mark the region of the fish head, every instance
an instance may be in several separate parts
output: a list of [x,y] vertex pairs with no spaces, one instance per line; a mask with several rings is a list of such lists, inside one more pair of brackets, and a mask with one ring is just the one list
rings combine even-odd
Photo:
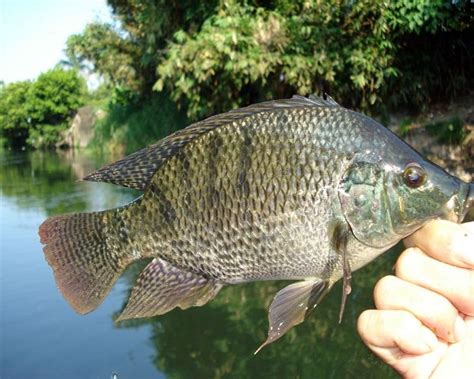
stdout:
[[354,161],[346,171],[339,185],[339,198],[342,211],[356,239],[369,246],[378,248],[389,247],[411,234],[432,219],[445,219],[460,223],[474,203],[474,183],[469,184],[451,175],[436,165],[424,159],[407,145],[407,153],[403,155],[403,149],[397,157],[391,154],[391,158],[378,155],[378,159],[366,159]]
[[420,159],[406,162],[402,168],[398,167],[394,169],[386,186],[391,208],[390,215],[394,231],[402,237],[407,236],[432,219],[444,219],[459,223],[462,222],[469,209],[474,205],[474,183],[469,184],[451,175],[438,166],[426,160]]

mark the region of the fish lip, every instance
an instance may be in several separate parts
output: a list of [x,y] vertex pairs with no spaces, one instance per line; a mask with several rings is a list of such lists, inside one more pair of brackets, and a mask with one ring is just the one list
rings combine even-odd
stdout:
[[470,210],[474,205],[474,183],[462,183],[460,190],[458,195],[460,200],[460,206],[458,218],[458,222],[461,223]]

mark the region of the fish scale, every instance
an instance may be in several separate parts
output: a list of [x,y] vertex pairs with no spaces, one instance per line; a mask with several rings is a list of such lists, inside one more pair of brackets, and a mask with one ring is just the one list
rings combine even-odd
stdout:
[[[140,223],[140,240],[135,243],[178,267],[195,271],[199,267],[198,273],[230,283],[249,280],[274,279],[292,279],[310,276],[320,276],[331,258],[329,253],[328,238],[321,238],[319,229],[304,222],[310,214],[312,225],[325,225],[334,212],[332,208],[321,208],[312,206],[325,202],[334,203],[337,191],[320,191],[344,171],[342,164],[332,153],[332,147],[337,147],[337,139],[325,149],[321,149],[320,140],[314,138],[314,131],[309,125],[305,128],[288,128],[286,123],[301,117],[305,119],[319,117],[322,112],[314,111],[309,116],[298,110],[283,110],[276,114],[254,115],[247,122],[246,134],[252,145],[252,150],[245,149],[245,136],[241,133],[236,133],[241,127],[235,123],[212,131],[184,147],[179,156],[186,156],[190,167],[183,171],[182,160],[177,156],[166,162],[156,173],[152,181],[153,185],[140,203],[152,213],[160,213],[160,209],[172,208],[177,218],[168,222],[162,212],[162,221],[157,223],[156,217],[151,218],[151,223]],[[297,188],[299,165],[310,168],[306,188],[303,192]],[[328,122],[318,124],[320,129],[329,129],[333,133],[342,132],[332,120],[330,112],[324,112]],[[296,140],[306,146],[304,159],[292,149],[288,149],[288,141]],[[247,192],[243,190],[242,172],[251,179]],[[214,145],[215,139],[227,145],[226,152]],[[273,188],[262,197],[257,189],[262,187]],[[235,214],[228,223],[224,216],[227,210]],[[154,193],[152,188],[160,188],[164,195],[163,199]],[[212,192],[218,194],[218,201],[209,201]],[[265,241],[266,250],[260,249],[261,240]],[[180,240],[182,244],[170,244],[166,242]],[[186,200],[190,197],[193,204],[186,206]],[[211,155],[216,152],[223,151],[222,155]],[[268,230],[274,231],[268,239]],[[336,262],[340,257],[336,256],[331,259]],[[206,249],[199,242],[205,241]],[[321,151],[332,154],[324,156]]]
[[218,115],[192,125],[152,145],[87,176],[86,180],[109,182],[145,191],[142,196],[127,206],[108,211],[52,217],[41,224],[40,234],[47,260],[53,269],[58,286],[74,308],[81,313],[89,312],[99,305],[126,266],[136,260],[149,257],[154,258],[141,273],[128,302],[118,320],[159,315],[178,307],[200,306],[211,300],[223,285],[262,280],[301,280],[284,288],[275,295],[269,310],[269,333],[263,346],[279,338],[305,319],[338,279],[343,279],[340,319],[349,290],[352,273],[434,218],[443,218],[461,222],[474,199],[473,184],[464,183],[426,160],[387,129],[368,117],[341,107],[331,99],[294,97],[255,105]]

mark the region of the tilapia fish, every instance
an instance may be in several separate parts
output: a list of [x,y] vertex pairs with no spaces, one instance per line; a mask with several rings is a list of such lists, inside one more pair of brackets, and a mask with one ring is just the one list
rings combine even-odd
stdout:
[[143,195],[126,206],[101,212],[81,213],[51,217],[42,224],[39,231],[46,258],[53,270],[57,284],[65,298],[78,313],[86,313],[95,309],[103,300],[121,273],[131,262],[148,257],[154,258],[141,273],[126,306],[118,320],[159,315],[178,307],[201,306],[213,299],[224,285],[263,280],[291,280],[296,281],[278,292],[270,305],[268,337],[263,346],[279,338],[295,325],[301,323],[340,278],[344,280],[341,316],[345,299],[350,290],[351,272],[360,268],[432,219],[442,218],[460,222],[474,201],[474,184],[465,183],[426,160],[387,129],[369,117],[344,108],[331,99],[296,97],[289,99],[265,102],[215,116],[194,124],[152,145],[89,175],[84,180],[112,183],[144,191]]

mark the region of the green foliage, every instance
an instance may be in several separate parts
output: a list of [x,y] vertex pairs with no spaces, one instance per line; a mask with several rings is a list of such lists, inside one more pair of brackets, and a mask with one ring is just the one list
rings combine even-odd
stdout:
[[28,109],[31,118],[32,128],[26,143],[34,147],[42,147],[53,146],[58,141],[60,132],[67,128],[68,122],[75,112],[83,103],[83,95],[85,91],[85,84],[83,79],[73,70],[64,70],[60,68],[55,68],[40,75],[31,87],[28,96]]
[[103,108],[107,106],[112,96],[114,89],[108,82],[102,82],[98,87],[92,90],[89,89],[84,95],[83,100],[84,104],[92,106],[96,108]]
[[462,120],[458,117],[454,117],[447,120],[443,121],[436,122],[425,125],[426,130],[432,135],[436,137],[439,143],[457,145],[461,144],[464,140],[466,136],[466,132],[464,128],[464,124]]
[[83,104],[83,96],[85,92],[85,82],[74,70],[64,70],[58,67],[41,74],[35,82],[19,82],[10,84],[0,91],[0,132],[11,146],[22,146],[26,143],[34,147],[44,147],[53,146],[58,141],[60,132],[67,128],[68,122],[78,107]]
[[[154,89],[169,88],[175,101],[188,105],[188,114],[195,118],[266,98],[289,96],[295,93],[304,94],[327,92],[346,105],[365,109],[382,106],[388,97],[393,104],[408,103],[420,105],[441,89],[445,71],[450,72],[453,85],[443,94],[452,95],[459,91],[462,83],[466,85],[472,65],[463,65],[463,70],[457,71],[454,67],[459,65],[447,48],[440,52],[444,65],[434,71],[431,64],[420,65],[419,53],[403,50],[412,40],[425,40],[422,59],[427,60],[433,59],[433,52],[429,42],[453,32],[447,39],[458,43],[457,56],[472,61],[472,53],[458,41],[467,41],[466,33],[461,35],[473,23],[466,5],[452,5],[440,0],[429,2],[422,1],[376,2],[371,1],[341,2],[336,0],[295,2],[275,1],[267,3],[229,0],[222,2],[214,14],[206,20],[198,32],[178,31],[157,69],[159,77]],[[427,77],[436,85],[427,85]],[[403,88],[398,95],[393,88]],[[433,70],[436,77],[429,73]]]
[[160,0],[155,1],[131,0],[108,0],[109,4],[115,17],[115,22],[111,24],[93,23],[89,24],[82,33],[70,36],[67,42],[66,54],[69,62],[92,62],[93,70],[102,75],[115,86],[120,87],[122,92],[132,92],[130,96],[134,101],[138,98],[149,98],[152,94],[152,87],[157,80],[156,67],[162,57],[168,42],[176,31],[181,29],[188,30],[196,30],[203,21],[212,13],[217,1],[196,2],[192,0],[179,1],[175,0],[170,1]]
[[189,102],[189,116],[198,117],[205,113],[212,113],[265,98],[326,92],[352,106],[374,104],[378,97],[377,93],[389,77],[397,75],[397,70],[391,66],[393,60],[394,44],[384,38],[388,30],[385,14],[388,6],[367,2],[356,2],[351,6],[332,1],[299,3],[291,7],[285,2],[277,2],[274,9],[245,5],[235,1],[225,1],[219,12],[205,22],[198,34],[190,35],[180,32],[175,35],[176,42],[172,43],[165,60],[158,67],[160,78],[155,88],[159,90],[167,83],[172,91],[175,100]]
[[[92,148],[101,149],[105,146],[112,150],[112,153],[130,153],[137,150],[158,140],[185,126],[186,124],[186,118],[182,113],[178,111],[174,103],[170,101],[169,97],[162,94],[156,94],[142,104],[130,103],[109,103],[106,117],[96,123],[94,140]],[[120,151],[123,147],[125,151]]]
[[410,130],[410,125],[414,122],[409,118],[405,118],[400,122],[399,129],[399,133],[401,137],[406,137],[408,134]]
[[[288,97],[294,94],[328,93],[343,105],[373,113],[383,113],[389,107],[409,106],[417,109],[434,100],[448,100],[472,87],[474,83],[474,58],[470,33],[474,24],[474,16],[467,2],[419,1],[404,0],[375,2],[370,0],[351,1],[329,0],[213,0],[204,2],[170,0],[107,0],[115,19],[110,23],[93,22],[82,33],[73,35],[67,41],[65,66],[87,71],[89,67],[104,78],[110,102],[111,128],[115,140],[125,140],[133,129],[133,142],[160,134],[148,122],[149,107],[154,101],[153,89],[161,93],[161,98],[171,98],[193,120],[266,99]],[[16,119],[2,127],[3,138],[14,135],[20,141],[27,139],[32,145],[53,144],[56,131],[51,126],[65,125],[58,120],[40,120],[41,111],[34,107],[25,119],[25,108],[20,107],[7,117]],[[123,115],[124,129],[119,131],[117,114],[122,114],[126,110],[131,111],[130,118]],[[9,93],[18,92],[9,100],[21,104],[21,89],[10,89]],[[25,135],[29,118],[35,124],[33,133]],[[89,100],[100,107],[105,103],[103,97]],[[143,124],[144,138],[138,137],[141,129]],[[140,108],[145,114],[139,117]]]
[[64,119],[64,117],[80,106],[82,102],[81,97],[85,89],[83,80],[72,70],[64,70],[60,68],[56,68],[48,71],[40,75],[31,87],[28,96],[30,115],[33,119],[39,123],[44,122],[57,123]]
[[131,41],[122,37],[121,32],[114,25],[95,22],[87,25],[83,33],[79,34],[71,35],[66,42],[66,54],[70,62],[82,62],[87,61],[92,62],[94,71],[102,75],[115,86],[124,85],[136,91],[140,90],[142,85],[141,79],[138,75],[140,67],[140,52],[137,46]]
[[32,83],[27,81],[11,83],[0,90],[0,135],[4,143],[6,143],[14,147],[23,146],[24,143],[28,136],[28,131],[31,125],[27,101],[29,91]]

